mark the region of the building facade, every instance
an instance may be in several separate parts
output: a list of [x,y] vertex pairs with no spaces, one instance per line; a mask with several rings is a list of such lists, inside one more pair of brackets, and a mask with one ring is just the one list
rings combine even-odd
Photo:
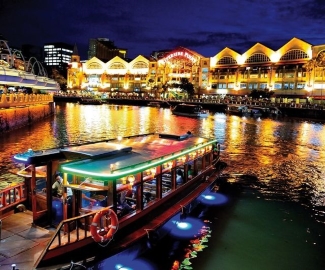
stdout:
[[187,78],[194,86],[196,96],[207,95],[247,95],[253,90],[267,90],[274,91],[276,96],[297,97],[313,97],[321,100],[325,91],[325,44],[314,46],[298,38],[293,38],[276,51],[258,43],[242,54],[227,47],[212,57],[205,57],[184,47],[179,47],[165,53],[160,59],[152,57],[148,58],[140,55],[130,62],[117,56],[107,62],[103,62],[95,57],[81,63],[79,58],[71,58],[79,61],[73,61],[69,64],[67,90],[86,90],[106,92],[112,95],[131,95],[136,94],[167,97],[176,97],[183,94],[173,87],[173,83],[178,82],[183,78]]
[[56,68],[57,70],[61,71],[67,67],[67,66],[71,61],[74,46],[69,44],[60,42],[55,42],[57,43],[49,43],[45,44],[43,49],[44,59],[44,63],[48,69]]
[[90,39],[89,42],[88,59],[95,57],[105,62],[110,60],[116,56],[118,56],[122,58],[126,58],[127,50],[125,49],[117,48],[114,44],[114,42],[106,38],[98,38],[96,39]]

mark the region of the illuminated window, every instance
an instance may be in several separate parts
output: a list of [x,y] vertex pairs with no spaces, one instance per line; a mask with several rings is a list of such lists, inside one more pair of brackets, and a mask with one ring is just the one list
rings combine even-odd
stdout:
[[294,49],[295,50],[291,50],[284,54],[280,59],[281,60],[290,60],[305,59],[309,59],[308,55],[303,51],[302,50]]

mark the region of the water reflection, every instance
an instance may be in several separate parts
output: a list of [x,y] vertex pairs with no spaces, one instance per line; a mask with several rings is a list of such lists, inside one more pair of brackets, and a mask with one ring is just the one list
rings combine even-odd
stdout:
[[[229,181],[259,192],[258,196],[266,200],[280,202],[293,202],[310,211],[315,222],[325,223],[325,125],[321,123],[282,118],[274,119],[249,118],[234,116],[229,116],[222,113],[211,113],[207,119],[198,119],[176,116],[172,115],[169,109],[146,107],[111,105],[94,106],[90,105],[84,106],[71,103],[57,105],[55,116],[29,126],[0,136],[0,178],[5,179],[15,177],[7,172],[17,166],[11,161],[11,156],[18,152],[24,152],[30,148],[34,150],[57,147],[73,143],[95,140],[100,140],[142,133],[160,132],[165,133],[184,133],[189,130],[195,134],[205,137],[216,137],[220,143],[222,152],[222,158],[228,165],[224,173],[229,176]],[[201,200],[204,205],[212,204],[209,195]],[[219,203],[227,200],[220,194],[217,198]],[[139,260],[139,265],[145,269],[144,262]]]

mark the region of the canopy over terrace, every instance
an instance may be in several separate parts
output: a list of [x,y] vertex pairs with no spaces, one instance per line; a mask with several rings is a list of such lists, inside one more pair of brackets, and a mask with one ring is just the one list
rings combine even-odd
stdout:
[[60,172],[86,177],[92,177],[105,182],[109,180],[117,179],[146,170],[165,163],[217,142],[216,140],[184,135],[151,134],[143,136],[126,138],[112,142],[102,143],[94,144],[69,148],[62,150],[66,156],[71,155],[78,155],[87,159],[65,163],[60,166]]
[[4,66],[0,66],[0,84],[13,86],[24,87],[29,87],[37,89],[50,90],[58,91],[60,88],[57,82],[47,77],[37,76],[31,73],[26,72],[13,69],[5,68]]

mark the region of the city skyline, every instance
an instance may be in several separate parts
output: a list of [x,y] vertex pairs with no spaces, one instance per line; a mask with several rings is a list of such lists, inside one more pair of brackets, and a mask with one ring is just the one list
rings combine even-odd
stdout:
[[127,57],[133,58],[139,55],[149,56],[152,51],[170,49],[182,46],[195,51],[206,57],[212,57],[226,46],[239,52],[244,52],[258,42],[274,50],[278,49],[295,36],[313,45],[324,44],[324,34],[322,28],[322,21],[325,9],[318,0],[278,1],[234,0],[218,3],[211,0],[202,0],[199,5],[194,0],[167,1],[155,3],[146,0],[140,1],[119,1],[101,2],[97,0],[87,3],[74,0],[68,1],[56,1],[54,5],[47,2],[37,0],[32,2],[18,1],[1,1],[0,22],[3,27],[0,33],[8,42],[9,46],[18,47],[25,43],[43,47],[44,43],[63,42],[77,45],[81,59],[87,59],[88,43],[90,38],[108,38],[113,41],[117,47],[128,49]]

